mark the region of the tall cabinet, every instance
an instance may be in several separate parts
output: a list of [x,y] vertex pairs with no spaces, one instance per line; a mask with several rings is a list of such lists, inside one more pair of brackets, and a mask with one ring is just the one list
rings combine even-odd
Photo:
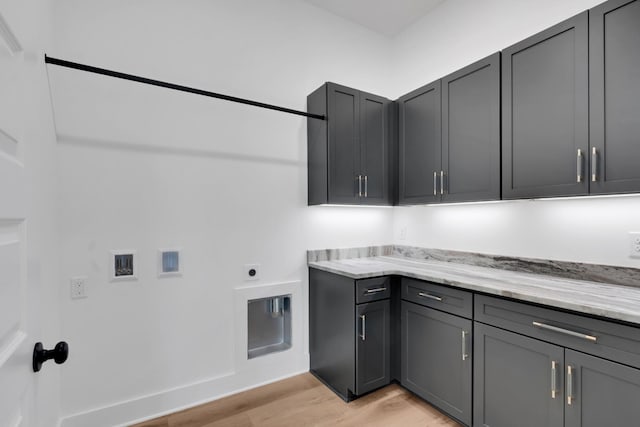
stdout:
[[326,116],[326,121],[308,118],[308,204],[353,204],[388,205],[392,203],[391,178],[393,109],[391,101],[382,97],[332,83],[326,83],[307,97],[308,112]]

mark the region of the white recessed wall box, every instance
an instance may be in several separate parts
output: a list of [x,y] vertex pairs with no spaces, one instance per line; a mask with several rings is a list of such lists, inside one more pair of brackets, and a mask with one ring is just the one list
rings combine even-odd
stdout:
[[137,256],[135,250],[112,250],[110,253],[109,267],[110,273],[110,281],[126,281],[137,280]]
[[158,249],[158,277],[162,277],[181,276],[183,269],[183,261],[182,250],[179,248]]

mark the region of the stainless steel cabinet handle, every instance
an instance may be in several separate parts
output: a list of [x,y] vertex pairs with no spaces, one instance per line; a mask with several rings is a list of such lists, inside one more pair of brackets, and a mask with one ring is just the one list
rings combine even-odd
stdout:
[[597,173],[598,159],[597,148],[593,146],[592,151],[592,160],[591,164],[592,170],[592,175],[591,179],[593,183],[597,181]]
[[366,339],[366,315],[360,315],[360,317],[362,324],[362,333],[360,336],[360,337],[364,342]]
[[364,178],[364,196],[365,198],[368,197],[368,175],[365,175]]
[[440,195],[443,195],[444,193],[444,171],[441,170],[440,173]]
[[437,301],[441,301],[444,299],[441,297],[437,296],[421,292],[417,294],[422,297],[432,299]]
[[381,292],[386,291],[387,288],[385,287],[380,287],[382,288],[368,289],[367,288],[366,293],[370,294],[373,293]]
[[543,329],[549,330],[555,332],[583,339],[596,343],[598,338],[595,336],[582,333],[546,324],[534,321],[532,322],[533,326]]
[[433,173],[433,193],[435,197],[437,194],[437,173],[435,170]]
[[583,171],[582,167],[583,163],[582,158],[582,150],[578,148],[577,153],[577,181],[575,181],[579,183],[582,182],[582,177]]
[[461,332],[462,338],[462,360],[464,361],[468,358],[467,347],[467,341],[466,337],[467,333],[466,331],[462,330],[462,334]]
[[572,405],[573,401],[573,369],[569,364],[567,367],[567,405]]
[[362,176],[360,175],[357,176],[358,184],[358,197],[362,197]]
[[552,399],[556,399],[557,389],[557,370],[558,362],[552,360],[551,365],[551,395]]

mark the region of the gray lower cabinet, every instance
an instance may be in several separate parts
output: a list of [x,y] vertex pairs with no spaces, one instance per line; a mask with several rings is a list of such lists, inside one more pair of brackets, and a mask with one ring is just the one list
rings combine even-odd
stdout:
[[344,276],[310,268],[309,273],[309,337],[310,371],[347,402],[358,396],[388,384],[391,379],[390,371],[391,367],[391,324],[389,292],[391,278],[383,277],[361,280],[355,280]]
[[539,33],[502,51],[502,195],[504,199],[579,195],[588,194],[589,103],[588,94],[588,11],[578,15]]
[[388,205],[392,203],[391,179],[392,143],[393,137],[391,101],[385,98],[333,83],[326,83],[307,97],[307,110],[312,113],[326,115],[327,121],[309,118],[307,122],[308,143],[308,204],[361,204]]
[[555,426],[578,427],[622,426],[640,425],[640,329],[607,321],[503,299],[477,295],[475,299],[474,346],[474,426]]
[[620,0],[611,0],[590,10],[589,17],[590,145],[589,158],[591,162],[591,170],[589,176],[591,194],[623,193],[640,191],[640,101],[640,22],[640,1]]
[[401,384],[405,387],[451,416],[467,425],[471,425],[472,389],[472,356],[471,352],[472,334],[472,321],[464,318],[402,300],[401,317]]
[[[565,427],[635,426],[640,424],[640,370],[568,349],[565,352],[565,372],[567,383],[565,401]],[[568,375],[569,367],[572,373]]]
[[356,351],[356,387],[355,394],[360,395],[384,386],[390,383],[390,299],[361,304],[356,307],[356,321],[358,325],[358,333]]
[[[550,344],[490,326],[475,322],[474,331],[474,426],[499,427],[563,427],[562,368],[564,351],[562,347]],[[555,362],[555,396],[552,392],[552,379],[554,372],[553,362]]]

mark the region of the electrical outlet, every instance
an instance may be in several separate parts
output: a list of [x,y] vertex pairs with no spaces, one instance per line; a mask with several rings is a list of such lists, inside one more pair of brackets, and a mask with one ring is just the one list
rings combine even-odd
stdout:
[[244,280],[247,281],[254,281],[259,280],[260,274],[260,264],[245,264],[244,267]]
[[79,299],[86,298],[87,296],[86,284],[88,279],[86,276],[78,276],[70,278],[70,293],[71,299]]
[[405,240],[407,235],[407,226],[402,226],[400,230],[399,237],[400,240]]
[[640,258],[640,232],[630,232],[628,233],[629,239],[629,256],[633,258]]

